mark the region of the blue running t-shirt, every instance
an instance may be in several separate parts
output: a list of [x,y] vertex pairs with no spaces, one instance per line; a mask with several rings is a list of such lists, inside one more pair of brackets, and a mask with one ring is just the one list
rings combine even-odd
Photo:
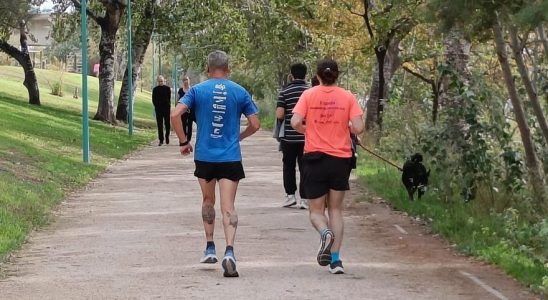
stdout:
[[242,114],[248,116],[259,113],[257,107],[251,98],[250,94],[241,86],[227,79],[210,79],[192,87],[179,102],[194,110],[196,116],[197,130],[197,134],[195,148],[195,160],[209,162],[228,162],[241,161],[241,155],[239,139],[240,135],[240,119]]

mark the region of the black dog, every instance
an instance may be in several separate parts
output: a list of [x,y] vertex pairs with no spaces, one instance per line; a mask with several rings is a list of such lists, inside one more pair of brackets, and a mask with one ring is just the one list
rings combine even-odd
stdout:
[[421,163],[423,159],[422,154],[417,153],[412,155],[410,159],[406,161],[403,167],[402,181],[406,188],[408,192],[409,198],[412,202],[414,199],[414,194],[418,189],[418,198],[420,199],[425,192],[428,184],[428,178],[430,174],[430,170],[427,171],[423,164]]

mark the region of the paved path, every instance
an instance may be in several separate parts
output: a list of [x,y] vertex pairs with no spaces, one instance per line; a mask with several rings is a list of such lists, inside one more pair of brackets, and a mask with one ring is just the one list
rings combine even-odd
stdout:
[[[219,265],[198,264],[205,243],[201,223],[200,189],[194,177],[192,158],[180,158],[176,146],[148,147],[125,161],[117,163],[84,190],[72,196],[60,206],[54,224],[32,234],[29,242],[14,257],[10,263],[1,266],[4,277],[0,281],[0,299],[195,299],[219,297],[223,299],[534,299],[523,288],[494,268],[455,255],[446,243],[426,233],[426,227],[415,224],[400,214],[390,211],[379,199],[366,203],[356,203],[352,198],[363,197],[364,191],[356,187],[347,198],[346,234],[342,252],[347,274],[337,276],[329,274],[326,268],[318,266],[315,260],[318,237],[309,224],[306,211],[277,207],[282,199],[280,154],[276,150],[277,146],[267,132],[260,132],[243,143],[246,179],[242,181],[238,193],[237,208],[240,219],[235,249],[241,278],[223,278]],[[225,245],[217,212],[216,244],[221,253]]]

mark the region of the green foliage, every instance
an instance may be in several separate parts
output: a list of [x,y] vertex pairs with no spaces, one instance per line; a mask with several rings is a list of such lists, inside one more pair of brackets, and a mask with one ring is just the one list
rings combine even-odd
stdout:
[[2,22],[0,22],[0,40],[8,40],[14,28],[19,28],[19,22],[24,19],[25,19],[32,5],[38,5],[44,1],[42,0],[36,0],[32,1],[24,0],[3,0],[0,5],[0,15],[2,15]]
[[62,98],[63,94],[63,86],[62,81],[55,81],[51,86],[51,93],[52,95],[61,96]]

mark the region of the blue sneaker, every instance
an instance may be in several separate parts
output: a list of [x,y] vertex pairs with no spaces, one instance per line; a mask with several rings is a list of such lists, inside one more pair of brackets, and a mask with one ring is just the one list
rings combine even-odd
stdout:
[[200,259],[200,263],[204,263],[213,264],[217,262],[218,260],[216,254],[215,248],[206,248],[206,249],[204,252],[204,256]]
[[236,259],[235,261],[234,255],[232,251],[225,252],[225,256],[222,262],[223,276],[226,277],[239,277],[239,275],[236,269]]
[[340,260],[335,262],[330,263],[329,268],[329,272],[332,274],[344,274],[344,268],[342,264],[342,260],[341,262]]

